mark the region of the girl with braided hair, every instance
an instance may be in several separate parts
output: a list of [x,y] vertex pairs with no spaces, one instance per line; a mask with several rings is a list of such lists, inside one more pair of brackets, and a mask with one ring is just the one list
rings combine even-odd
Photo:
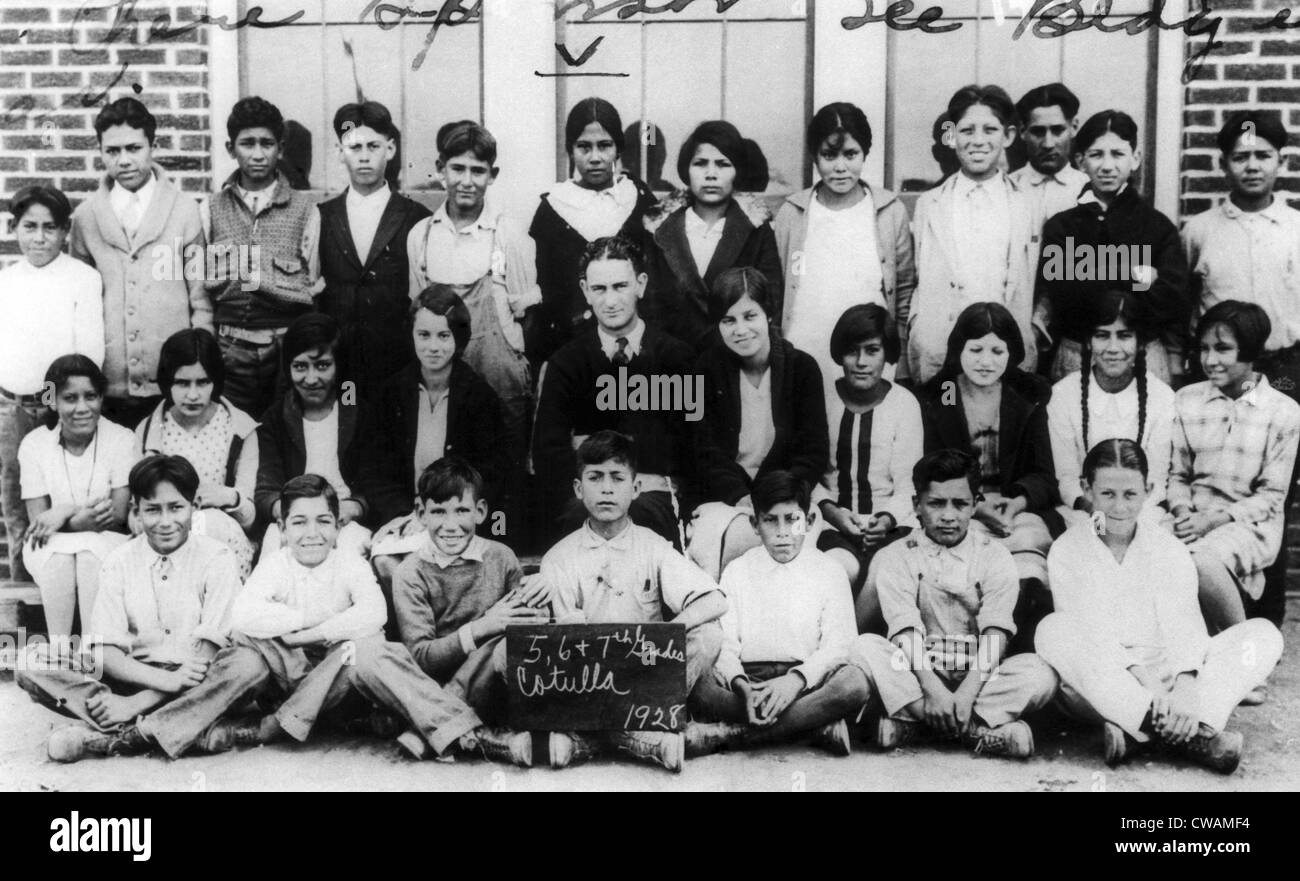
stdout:
[[1083,334],[1081,359],[1086,368],[1067,374],[1054,385],[1047,411],[1053,458],[1065,518],[1069,523],[1092,514],[1091,504],[1081,485],[1081,465],[1090,447],[1105,438],[1124,438],[1140,443],[1149,463],[1152,489],[1148,496],[1146,512],[1161,516],[1169,467],[1175,392],[1147,368],[1147,348],[1151,335],[1149,316],[1138,296],[1118,288],[1108,290],[1095,300],[1087,319],[1087,333]]

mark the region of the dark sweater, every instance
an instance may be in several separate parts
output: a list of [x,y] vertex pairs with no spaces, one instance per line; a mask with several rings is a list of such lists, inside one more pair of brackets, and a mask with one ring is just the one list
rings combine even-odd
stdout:
[[1147,291],[1134,291],[1144,306],[1152,329],[1160,333],[1167,344],[1184,344],[1194,307],[1189,294],[1189,271],[1177,229],[1169,219],[1146,203],[1130,183],[1103,216],[1100,205],[1093,203],[1078,205],[1052,217],[1045,223],[1034,300],[1047,299],[1050,311],[1050,328],[1054,337],[1063,336],[1081,342],[1092,320],[1091,310],[1097,297],[1108,288],[1132,290],[1133,278],[1080,280],[1045,278],[1054,252],[1062,254],[1058,268],[1074,275],[1079,257],[1090,252],[1094,260],[1094,274],[1106,274],[1103,265],[1113,262],[1102,249],[1108,246],[1134,246],[1149,248],[1149,261],[1139,249],[1128,261],[1129,266],[1150,264],[1157,270],[1157,280]]
[[[619,373],[602,349],[596,327],[591,327],[563,347],[548,361],[541,385],[534,431],[533,456],[535,470],[551,502],[572,498],[572,482],[578,473],[571,438],[609,428],[633,437],[639,472],[683,477],[687,464],[688,435],[684,412],[674,411],[599,409],[597,405],[597,381],[603,374],[617,378]],[[692,353],[686,345],[647,322],[638,353],[627,366],[629,380],[636,375],[691,375]]]
[[[376,522],[383,523],[411,511],[415,485],[414,456],[418,431],[419,409],[425,401],[420,388],[420,368],[414,362],[385,382],[378,393],[375,429],[368,440],[377,480],[371,491],[370,502],[377,512]],[[479,471],[485,482],[484,497],[491,507],[497,503],[509,465],[508,450],[502,442],[505,430],[499,398],[493,389],[469,366],[458,359],[453,366],[449,384],[445,454],[461,456]]]
[[503,544],[487,539],[482,562],[468,561],[443,569],[421,552],[411,554],[395,571],[393,577],[393,601],[400,637],[420,667],[432,678],[445,684],[467,658],[458,635],[459,628],[478,619],[501,598],[519,585],[522,569],[514,553]]
[[[579,283],[579,269],[581,258],[589,242],[557,213],[544,195],[529,227],[529,234],[536,242],[537,279],[543,299],[525,323],[527,355],[535,362],[544,361],[581,331],[595,324],[585,317],[588,308]],[[630,177],[638,192],[638,200],[619,233],[639,246],[647,257],[654,245],[653,238],[645,228],[644,217],[658,202],[645,183]]]
[[[772,447],[759,468],[758,475],[777,469],[787,469],[813,487],[825,476],[829,462],[829,442],[822,376],[816,360],[773,333],[770,364],[772,409],[775,436]],[[753,482],[737,461],[741,431],[740,366],[738,361],[719,339],[696,363],[696,371],[705,377],[706,401],[702,419],[695,426],[695,457],[698,469],[696,478],[699,501],[723,501],[731,505],[749,493]]]
[[410,307],[407,238],[414,225],[431,214],[426,207],[394,192],[385,208],[364,264],[359,260],[346,210],[346,192],[321,204],[320,269],[326,287],[317,299],[317,308],[337,320],[347,338],[351,372],[362,393],[371,393],[386,379],[413,358],[407,314]]
[[[1000,493],[1007,498],[1024,495],[1028,511],[1042,516],[1054,536],[1063,531],[1064,525],[1054,508],[1060,502],[1049,436],[1046,407],[1051,395],[1051,385],[1045,378],[1011,367],[1003,379],[998,438],[999,450]],[[958,382],[942,373],[923,388],[918,396],[921,404],[925,435],[924,449],[927,454],[942,449],[957,449],[974,456],[978,455],[972,444]]]
[[742,208],[733,200],[727,210],[720,239],[703,276],[699,274],[686,233],[686,212],[691,210],[688,206],[672,213],[657,229],[654,236],[656,247],[650,272],[653,285],[647,293],[647,317],[659,321],[666,331],[687,343],[698,353],[702,353],[717,339],[716,324],[708,318],[709,292],[718,276],[728,269],[739,267],[755,267],[766,276],[775,298],[783,291],[783,275],[774,233],[769,223],[755,226]]

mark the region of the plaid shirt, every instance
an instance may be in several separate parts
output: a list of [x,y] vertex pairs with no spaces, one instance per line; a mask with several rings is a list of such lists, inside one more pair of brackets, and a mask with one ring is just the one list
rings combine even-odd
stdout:
[[1205,381],[1185,387],[1176,394],[1172,460],[1167,495],[1171,510],[1181,504],[1191,504],[1198,512],[1225,510],[1233,520],[1250,525],[1281,516],[1300,436],[1300,405],[1271,387],[1265,377],[1257,374],[1259,384],[1234,401]]

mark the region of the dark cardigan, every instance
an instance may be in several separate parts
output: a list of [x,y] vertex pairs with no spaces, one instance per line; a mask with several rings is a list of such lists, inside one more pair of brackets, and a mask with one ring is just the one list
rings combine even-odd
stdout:
[[[262,417],[257,432],[259,463],[254,500],[260,523],[267,524],[274,519],[271,512],[285,482],[306,472],[306,452],[302,410],[295,391],[290,390],[275,399]],[[374,424],[372,409],[362,404],[346,404],[336,401],[339,417],[338,453],[340,473],[352,493],[352,499],[360,503],[363,509],[360,521],[369,528],[375,525],[372,507],[367,496],[367,489],[371,484],[362,436]]]
[[[557,213],[544,195],[530,225],[529,234],[535,241],[537,277],[543,300],[525,321],[526,345],[529,358],[536,362],[544,361],[577,334],[589,321],[585,316],[587,305],[579,284],[579,269],[581,258],[589,242]],[[643,182],[630,177],[638,192],[637,202],[618,233],[633,241],[648,256],[654,240],[644,226],[644,218],[657,204],[657,199]]]
[[325,288],[317,298],[317,308],[339,322],[347,341],[351,372],[363,394],[369,394],[412,358],[407,314],[410,307],[407,238],[414,225],[431,214],[426,207],[394,192],[385,208],[364,265],[358,258],[346,210],[346,192],[321,204],[320,261]]
[[[618,379],[618,372],[602,349],[596,327],[589,328],[554,354],[547,364],[540,386],[533,441],[533,463],[539,479],[550,502],[572,498],[572,481],[578,474],[571,438],[610,428],[633,437],[639,472],[687,477],[688,431],[684,413],[675,411],[599,409],[597,381],[604,374]],[[635,375],[690,375],[693,356],[687,345],[646,322],[640,350],[627,366],[629,378]]]
[[[1177,228],[1167,217],[1146,203],[1130,183],[1102,216],[1101,207],[1094,203],[1077,205],[1052,217],[1045,223],[1036,284],[1035,301],[1047,298],[1050,311],[1050,328],[1054,337],[1063,336],[1081,342],[1091,322],[1091,305],[1108,287],[1132,290],[1132,279],[1088,280],[1046,279],[1045,272],[1056,247],[1064,256],[1059,265],[1073,273],[1081,249],[1090,249],[1094,259],[1094,274],[1100,271],[1105,246],[1144,246],[1150,249],[1150,263],[1157,271],[1157,281],[1147,290],[1134,292],[1144,305],[1151,328],[1160,333],[1167,344],[1184,345],[1194,307],[1190,298],[1188,266]],[[1142,259],[1129,261],[1130,265],[1146,262]],[[1074,257],[1066,241],[1071,238]]]
[[[807,483],[810,489],[824,477],[829,465],[829,441],[822,376],[816,360],[773,333],[770,363],[772,411],[776,437],[757,474],[779,469],[788,470]],[[721,501],[732,505],[749,493],[753,482],[737,461],[741,429],[740,368],[738,360],[719,339],[696,363],[696,371],[705,377],[706,401],[702,420],[696,424],[695,439],[699,501]]]
[[[1055,508],[1060,502],[1051,449],[1046,407],[1051,395],[1051,385],[1045,378],[1011,367],[1004,378],[1000,408],[999,451],[1000,492],[1007,497],[1023,495],[1027,502],[1027,511],[1042,516],[1052,535],[1059,535],[1064,529],[1064,522]],[[919,398],[922,408],[925,436],[924,450],[927,454],[942,449],[956,449],[975,456],[957,381],[942,373],[923,388]]]
[[[414,459],[422,394],[418,389],[421,378],[419,364],[411,364],[383,384],[377,398],[377,419],[368,455],[372,456],[377,477],[370,501],[378,512],[377,521],[381,524],[412,511],[415,484]],[[485,484],[485,497],[491,507],[498,502],[508,466],[508,451],[502,440],[505,430],[499,397],[486,381],[458,358],[453,364],[449,385],[445,455],[458,455],[480,472]]]
[[774,233],[769,223],[756,226],[734,199],[727,208],[720,240],[702,278],[699,274],[686,233],[686,216],[689,206],[677,210],[667,217],[656,231],[654,237],[657,246],[650,275],[654,285],[647,293],[647,315],[660,320],[667,331],[702,353],[717,339],[715,322],[710,320],[708,312],[709,293],[718,276],[733,267],[755,267],[766,276],[775,300],[781,296],[784,281]]

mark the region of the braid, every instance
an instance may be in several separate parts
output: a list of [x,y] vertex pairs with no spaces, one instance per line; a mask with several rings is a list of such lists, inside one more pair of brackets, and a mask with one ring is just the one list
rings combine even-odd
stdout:
[[1145,347],[1139,340],[1135,363],[1135,378],[1137,383],[1138,399],[1138,425],[1136,441],[1140,446],[1143,442],[1147,401],[1147,376]]
[[1089,390],[1089,378],[1092,371],[1091,358],[1092,354],[1091,349],[1090,338],[1083,342],[1081,352],[1081,391],[1083,447],[1086,452],[1089,448],[1088,438],[1089,430],[1089,410],[1088,406]]

